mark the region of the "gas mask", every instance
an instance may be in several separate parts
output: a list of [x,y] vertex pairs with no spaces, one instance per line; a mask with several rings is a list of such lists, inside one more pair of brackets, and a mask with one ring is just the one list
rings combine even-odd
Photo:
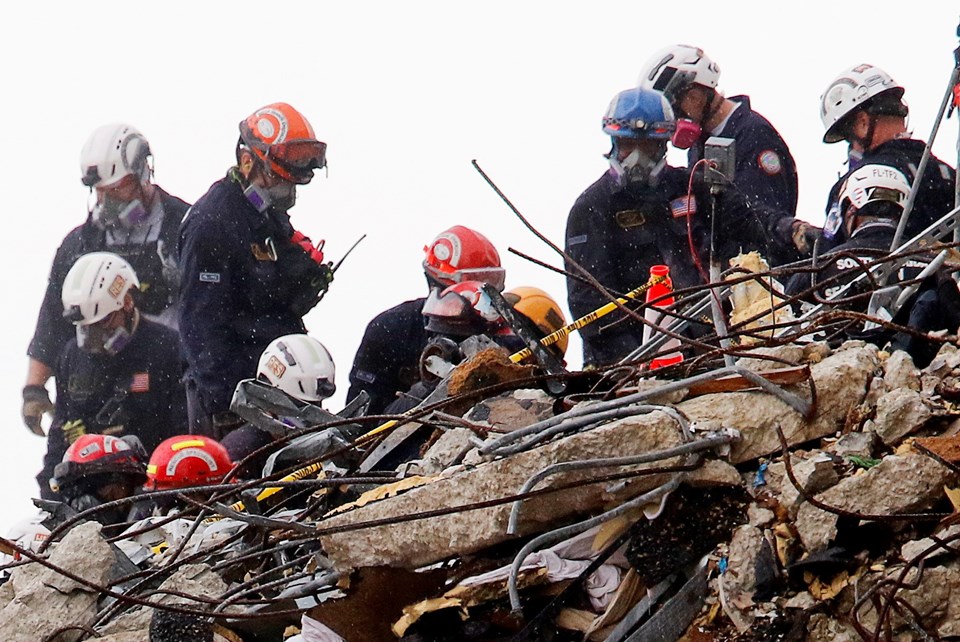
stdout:
[[120,352],[129,343],[132,336],[124,324],[116,328],[109,328],[108,317],[94,324],[76,326],[76,336],[78,347],[88,353],[97,355],[101,354],[113,356]]
[[618,142],[614,139],[613,147],[607,157],[617,185],[622,189],[632,184],[640,183],[655,186],[658,178],[666,164],[665,149],[667,143],[663,142],[657,158],[651,157],[638,148],[635,149],[622,160],[618,160]]
[[140,224],[148,218],[149,213],[139,198],[129,202],[124,202],[105,194],[102,198],[93,205],[91,213],[93,222],[100,228],[105,230],[121,228],[130,229]]
[[243,192],[245,196],[258,212],[263,213],[270,208],[280,212],[286,212],[294,206],[296,201],[296,184],[283,181],[269,188],[264,188],[252,182]]
[[672,144],[678,149],[688,149],[694,145],[699,139],[702,133],[702,129],[699,124],[691,120],[684,118],[676,120],[676,128],[671,139]]

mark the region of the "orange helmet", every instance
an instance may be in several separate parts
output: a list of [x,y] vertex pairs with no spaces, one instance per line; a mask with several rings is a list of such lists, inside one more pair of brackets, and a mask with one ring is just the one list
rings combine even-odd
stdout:
[[313,128],[304,116],[287,103],[273,103],[257,110],[239,124],[241,144],[250,150],[270,172],[289,182],[305,185],[311,181],[314,169],[324,168],[326,164],[326,143],[317,140]]
[[[544,291],[538,288],[530,286],[524,286],[512,289],[504,294],[504,298],[512,305],[515,310],[529,319],[537,326],[544,336],[551,334],[567,324],[562,310],[558,303]],[[559,352],[561,357],[565,354],[568,343],[568,336],[564,335],[549,347],[555,347]]]
[[477,281],[494,285],[499,290],[504,289],[505,271],[501,266],[499,254],[491,242],[483,235],[476,231],[461,225],[456,225],[438,235],[429,245],[424,247],[425,254],[423,268],[431,285],[446,287],[465,281]]
[[145,486],[148,490],[163,490],[219,483],[233,467],[233,463],[224,447],[216,440],[200,435],[181,435],[166,439],[158,445],[152,454],[146,471],[147,479]]

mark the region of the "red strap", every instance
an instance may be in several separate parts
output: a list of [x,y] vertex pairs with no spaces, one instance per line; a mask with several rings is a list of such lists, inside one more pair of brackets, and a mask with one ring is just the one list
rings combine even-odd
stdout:
[[294,243],[298,245],[310,256],[312,260],[319,264],[323,263],[324,257],[323,253],[313,245],[312,241],[298,230],[294,230],[290,240]]

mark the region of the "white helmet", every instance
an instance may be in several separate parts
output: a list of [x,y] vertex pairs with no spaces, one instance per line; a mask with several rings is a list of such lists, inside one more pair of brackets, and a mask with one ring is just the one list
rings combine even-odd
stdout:
[[150,168],[147,159],[151,154],[148,141],[138,130],[130,125],[119,123],[103,125],[93,132],[83,147],[80,158],[81,180],[87,187],[108,187],[115,184],[127,175],[134,174],[142,184],[149,180]]
[[839,125],[846,116],[871,99],[881,94],[889,95],[892,108],[887,112],[893,115],[907,116],[907,106],[901,101],[905,90],[889,74],[877,67],[867,64],[861,64],[844,71],[831,82],[821,97],[820,115],[825,131],[822,142],[829,143],[838,142],[846,138]]
[[335,391],[335,366],[331,356],[322,343],[305,334],[290,334],[278,338],[271,342],[263,352],[258,363],[257,379],[280,389],[296,399],[307,402],[315,402],[332,396]]
[[875,164],[868,164],[852,172],[847,178],[841,191],[839,198],[842,208],[846,209],[846,203],[850,202],[858,211],[870,203],[879,202],[890,202],[903,207],[908,197],[911,187],[905,175],[900,171],[890,166]]
[[132,288],[139,288],[139,281],[133,269],[127,261],[117,255],[106,252],[97,252],[81,256],[70,269],[65,278],[62,289],[62,300],[65,315],[77,326],[87,326],[97,322],[123,307],[125,295]]
[[719,66],[704,54],[702,49],[686,45],[674,45],[662,49],[653,55],[645,64],[638,79],[638,87],[651,89],[662,92],[672,104],[677,99],[679,93],[692,82],[708,88],[716,88],[719,80],[720,72]]

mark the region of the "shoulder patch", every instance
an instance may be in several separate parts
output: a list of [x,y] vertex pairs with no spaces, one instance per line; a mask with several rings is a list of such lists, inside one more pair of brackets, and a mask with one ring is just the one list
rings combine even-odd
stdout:
[[149,372],[138,372],[133,374],[131,384],[129,390],[134,393],[144,393],[150,391],[150,377]]
[[767,174],[772,176],[780,173],[782,169],[782,164],[779,156],[774,150],[765,150],[760,153],[757,160],[759,167]]
[[696,200],[694,196],[684,196],[670,201],[670,207],[671,213],[674,218],[679,218],[691,215],[696,214],[697,210]]
[[221,279],[220,273],[205,272],[201,272],[199,275],[200,282],[209,283],[219,283]]
[[588,235],[584,234],[585,235],[580,235],[576,236],[568,237],[567,242],[568,247],[571,246],[578,245],[584,243],[588,240]]

